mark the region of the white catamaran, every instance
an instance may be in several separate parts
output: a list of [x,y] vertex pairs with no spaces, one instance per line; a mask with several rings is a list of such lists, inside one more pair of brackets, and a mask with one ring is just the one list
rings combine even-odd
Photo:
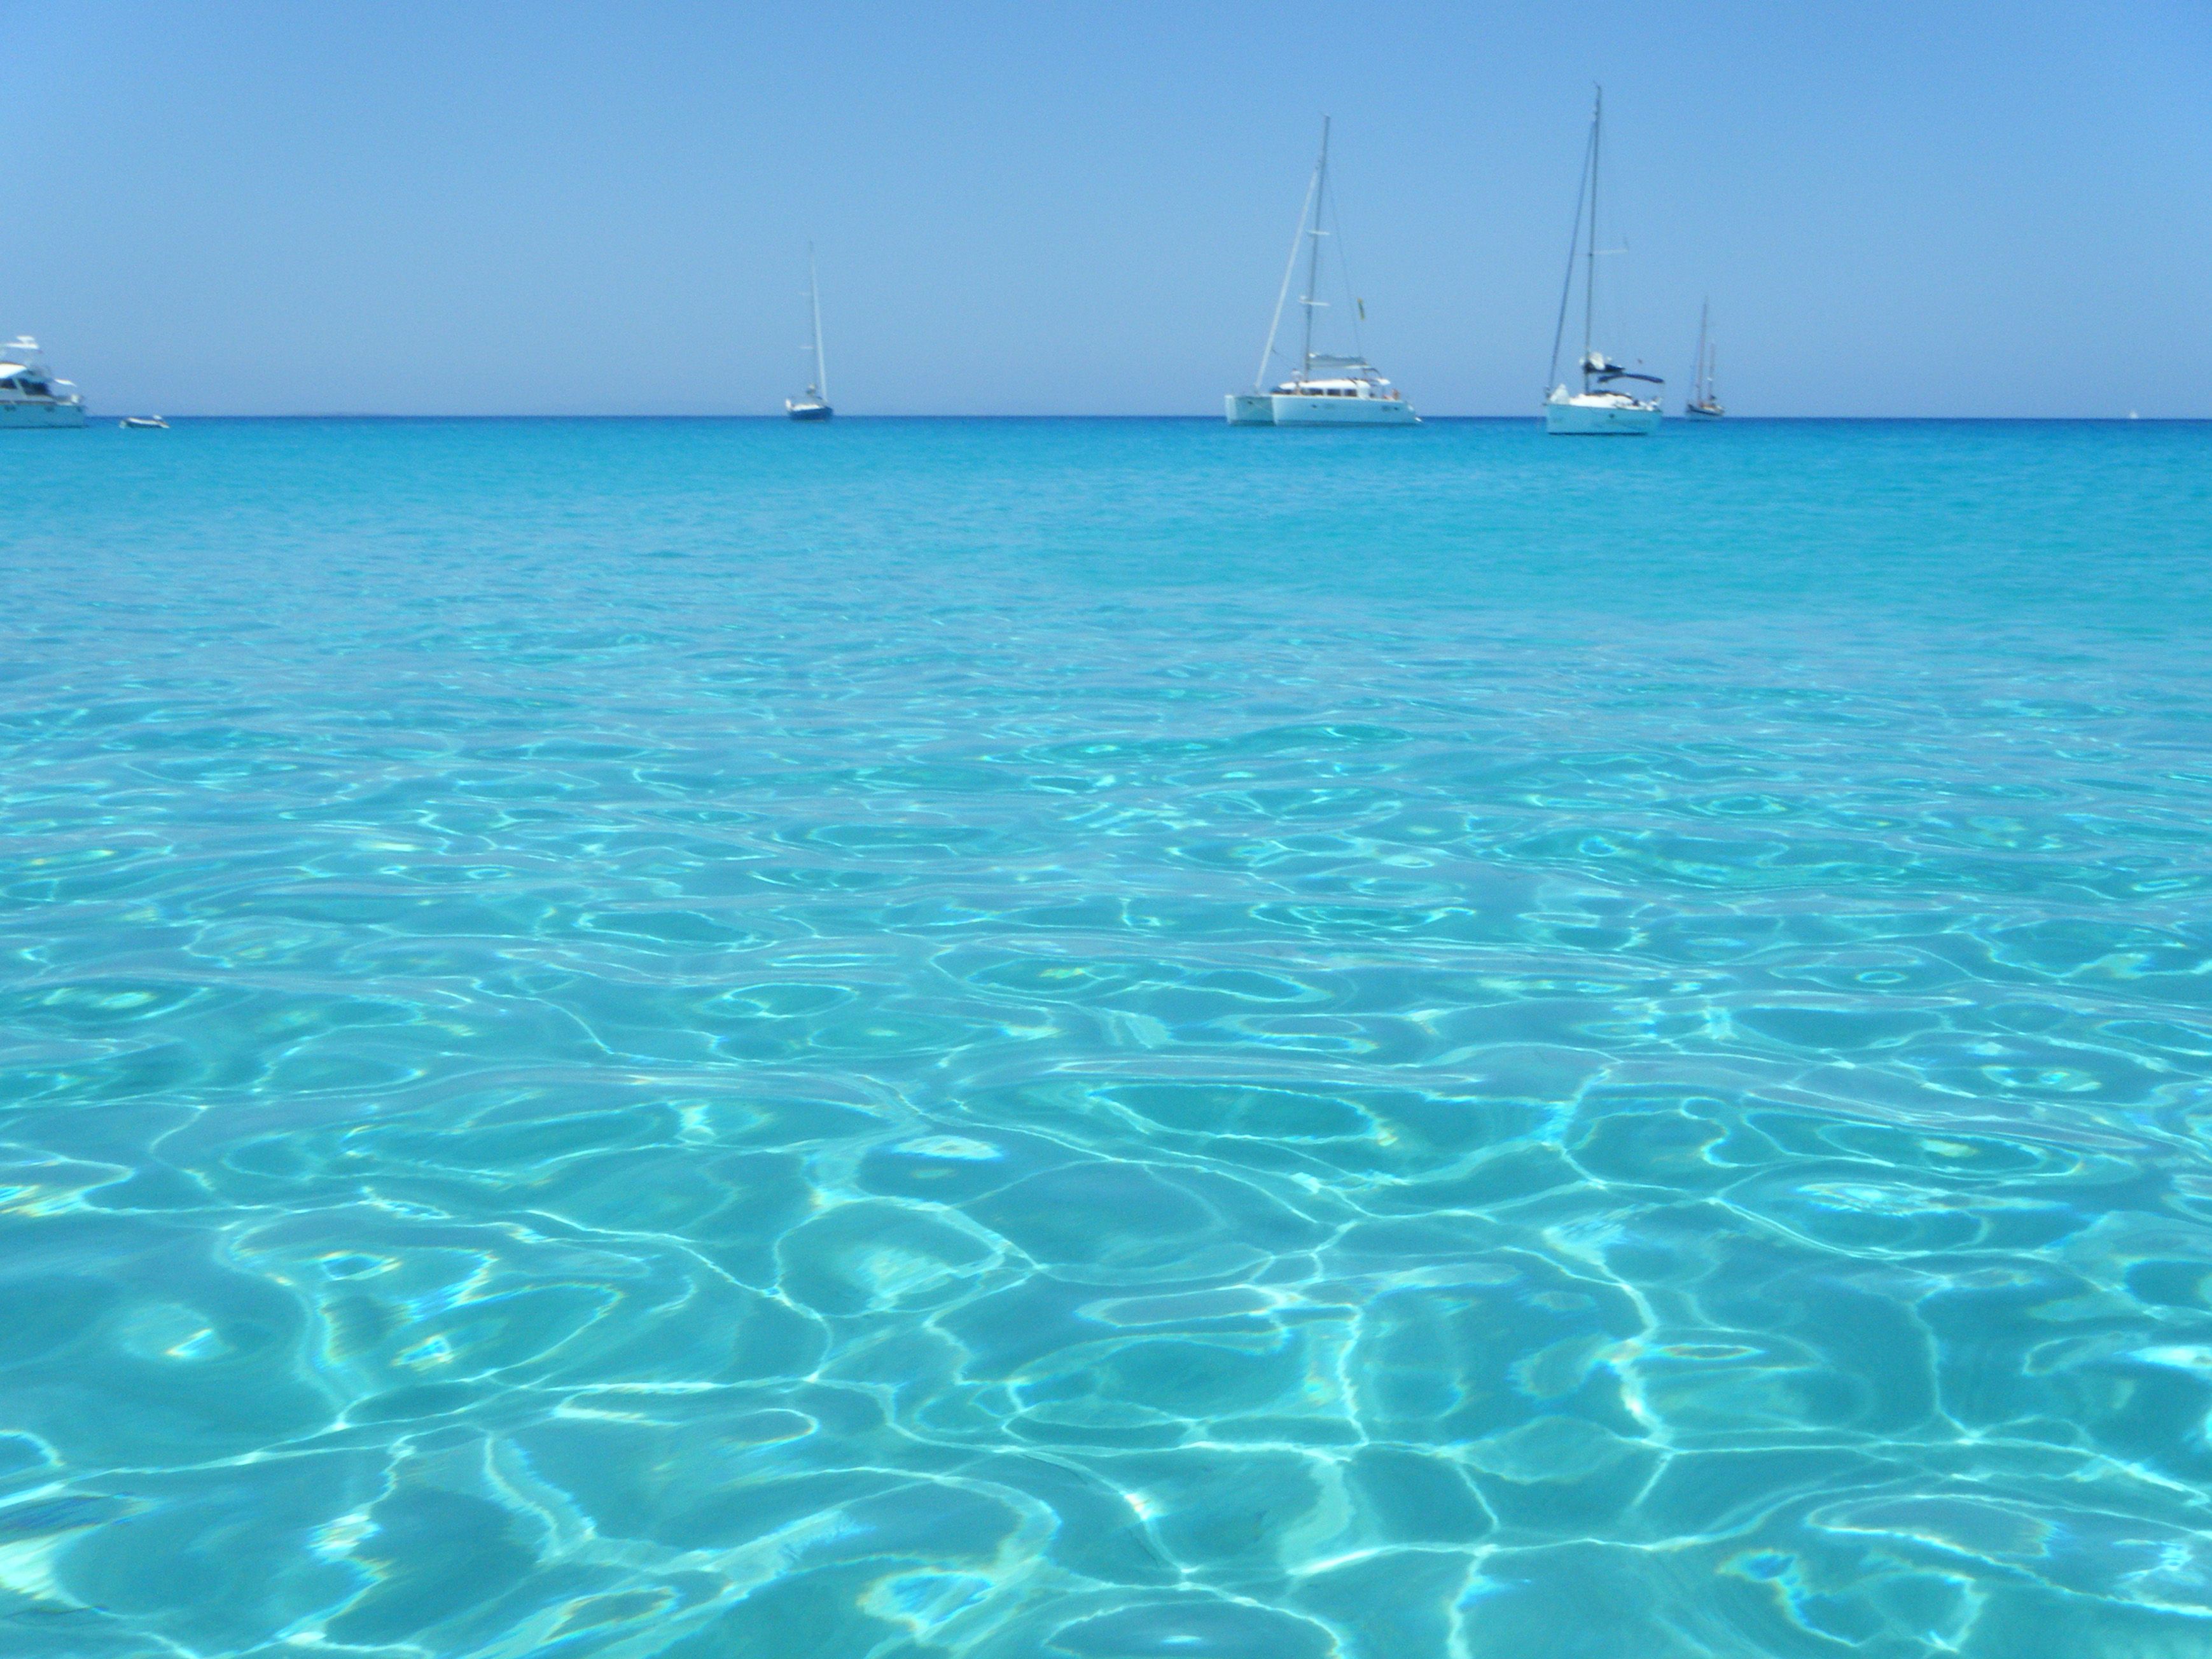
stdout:
[[82,428],[87,423],[82,403],[71,382],[53,378],[36,341],[26,336],[0,345],[0,429]]
[[1726,410],[1717,398],[1714,388],[1714,349],[1709,337],[1709,301],[1702,303],[1698,349],[1692,380],[1692,392],[1684,406],[1684,416],[1694,418],[1712,419],[1723,417]]
[[813,245],[809,243],[810,303],[812,331],[811,349],[814,367],[814,377],[801,398],[786,400],[787,411],[792,421],[827,421],[835,414],[827,392],[817,269]]
[[[1293,426],[1318,425],[1408,426],[1419,423],[1418,415],[1388,380],[1366,362],[1359,345],[1358,326],[1364,305],[1354,298],[1351,321],[1352,355],[1318,354],[1314,349],[1316,312],[1328,307],[1319,296],[1322,239],[1336,234],[1322,227],[1328,212],[1328,118],[1325,116],[1320,150],[1252,392],[1225,396],[1226,417],[1230,424]],[[1297,371],[1270,390],[1265,386],[1287,295],[1302,251],[1307,258],[1303,356]]]
[[[1559,316],[1544,410],[1547,432],[1562,435],[1645,435],[1657,429],[1662,413],[1658,394],[1664,384],[1659,377],[1631,372],[1607,357],[1594,343],[1599,181],[1601,142],[1602,88],[1598,89],[1577,198],[1575,227]],[[1579,366],[1583,390],[1573,393],[1558,374],[1559,356],[1577,253],[1584,258],[1584,325],[1583,350]],[[1642,398],[1620,386],[1623,381],[1645,382],[1654,389],[1651,397]]]

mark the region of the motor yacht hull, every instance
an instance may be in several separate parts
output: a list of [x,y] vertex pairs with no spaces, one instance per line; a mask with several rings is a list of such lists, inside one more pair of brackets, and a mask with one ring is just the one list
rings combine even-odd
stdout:
[[1570,400],[1554,400],[1545,404],[1546,431],[1551,435],[1647,435],[1658,430],[1662,415],[1657,405],[1642,404],[1585,404]]
[[1229,394],[1225,399],[1226,417],[1230,424],[1288,426],[1409,426],[1419,423],[1418,414],[1402,398],[1331,396],[1304,396],[1279,393]]
[[86,425],[86,416],[82,404],[72,401],[23,400],[0,400],[0,429],[81,428]]

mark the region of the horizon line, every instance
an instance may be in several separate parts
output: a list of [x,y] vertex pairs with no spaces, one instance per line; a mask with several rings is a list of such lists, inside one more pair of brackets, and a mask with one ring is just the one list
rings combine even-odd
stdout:
[[[458,421],[752,421],[793,424],[783,412],[607,412],[297,410],[165,414],[162,418],[181,420]],[[1999,422],[2199,423],[2212,420],[2212,415],[2129,415],[2088,414],[2008,415],[1980,414],[1874,415],[1730,414],[1723,423],[1780,422]],[[839,412],[836,421],[1118,421],[1224,422],[1219,414],[1067,412],[1038,413],[954,413],[917,411]],[[1443,422],[1541,422],[1541,411],[1523,413],[1437,414],[1421,416],[1422,424]],[[88,422],[123,418],[123,410],[87,410]]]

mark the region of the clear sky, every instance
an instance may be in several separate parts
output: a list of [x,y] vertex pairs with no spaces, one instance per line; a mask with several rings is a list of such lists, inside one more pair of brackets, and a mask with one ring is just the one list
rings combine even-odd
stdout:
[[1324,111],[1334,116],[1344,241],[1369,311],[1368,350],[1425,413],[1533,413],[1542,389],[1592,82],[1607,86],[1609,292],[1608,350],[1667,374],[1670,409],[1686,380],[1701,297],[1714,306],[1723,398],[1742,414],[2212,416],[2212,5],[2203,0],[1535,4],[1010,3],[425,3],[226,0],[221,3],[0,3],[17,93],[0,133],[0,173],[16,224],[0,265],[0,331],[35,332],[98,410],[184,413],[769,413],[803,384],[805,244],[818,242],[833,393],[848,413],[1210,413],[1253,375]]

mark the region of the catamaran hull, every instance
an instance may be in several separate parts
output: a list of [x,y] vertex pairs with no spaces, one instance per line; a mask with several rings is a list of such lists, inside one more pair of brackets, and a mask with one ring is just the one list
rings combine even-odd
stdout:
[[86,426],[86,417],[82,404],[72,403],[0,402],[0,429],[74,428]]
[[1647,435],[1659,429],[1662,412],[1655,407],[1592,407],[1568,403],[1547,404],[1544,415],[1547,433],[1553,435]]
[[1237,425],[1402,427],[1419,424],[1419,417],[1404,399],[1357,397],[1322,397],[1260,393],[1228,395],[1224,400],[1227,422]]

